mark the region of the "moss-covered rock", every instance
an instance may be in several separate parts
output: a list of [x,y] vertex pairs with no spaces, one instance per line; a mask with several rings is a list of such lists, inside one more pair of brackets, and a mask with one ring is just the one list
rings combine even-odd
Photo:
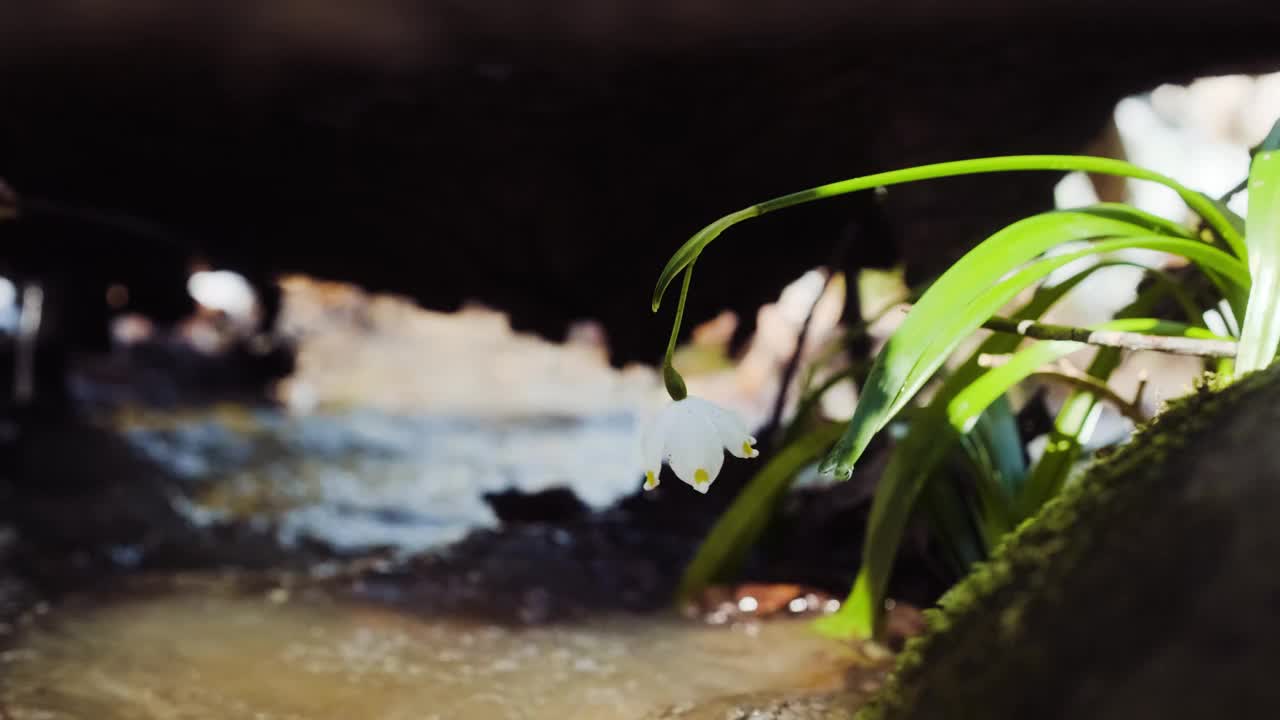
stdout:
[[943,598],[941,610],[930,613],[930,632],[909,645],[885,691],[858,715],[859,720],[1037,718],[1107,719],[1158,718],[1165,720],[1280,716],[1280,684],[1273,678],[1280,665],[1280,398],[1280,368],[1272,368],[1217,392],[1206,387],[1170,408],[1115,455],[1099,464],[1005,543],[987,563]]

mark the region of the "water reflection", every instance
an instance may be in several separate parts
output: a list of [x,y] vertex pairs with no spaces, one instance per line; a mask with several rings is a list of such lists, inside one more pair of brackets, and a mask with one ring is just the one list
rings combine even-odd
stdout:
[[804,622],[784,621],[716,628],[673,618],[614,617],[580,625],[513,629],[500,626],[418,618],[392,610],[340,602],[322,594],[275,589],[245,594],[204,580],[161,592],[107,601],[85,599],[37,619],[0,658],[0,699],[14,720],[34,718],[96,718],[101,720],[192,717],[450,719],[630,719],[727,695],[766,690],[831,689],[841,686],[856,657],[852,649],[814,635]]

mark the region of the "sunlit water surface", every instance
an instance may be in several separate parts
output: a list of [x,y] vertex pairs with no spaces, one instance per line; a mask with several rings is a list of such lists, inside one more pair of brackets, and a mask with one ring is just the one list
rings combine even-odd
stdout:
[[200,582],[190,586],[108,600],[89,599],[52,610],[22,628],[0,658],[0,700],[13,720],[195,718],[444,720],[635,719],[675,706],[751,691],[835,688],[856,659],[849,648],[816,636],[804,621],[786,620],[753,625],[707,626],[675,618],[613,618],[572,626],[520,629],[420,617],[389,609],[338,602],[318,593],[234,592]]

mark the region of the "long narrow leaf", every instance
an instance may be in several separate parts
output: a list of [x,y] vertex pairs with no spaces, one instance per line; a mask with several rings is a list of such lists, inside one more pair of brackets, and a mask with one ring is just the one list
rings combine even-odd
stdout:
[[974,525],[980,530],[985,551],[989,552],[1003,535],[1012,530],[1012,501],[1017,495],[1027,471],[1026,456],[1016,418],[1007,397],[1001,396],[980,413],[971,431],[964,435],[960,444],[971,468],[978,505],[975,509]]
[[[1089,441],[1101,411],[1097,396],[1088,390],[1078,389],[1071,392],[1056,417],[1040,459],[1033,467],[1015,504],[1016,519],[1026,518],[1037,512],[1042,505],[1057,494],[1065,483],[1075,463],[1082,454],[1083,445]],[[1115,321],[1144,316],[1151,312],[1167,293],[1181,291],[1177,284],[1165,282],[1142,290],[1134,301],[1117,313]],[[1102,382],[1106,382],[1119,364],[1122,356],[1118,348],[1102,348],[1095,354],[1086,371],[1088,375]],[[1202,314],[1191,308],[1184,308],[1189,321],[1197,323],[1203,329]]]
[[[1085,347],[1080,343],[1068,341],[1048,341],[1034,344],[1016,353],[1006,362],[990,370],[968,386],[947,405],[948,420],[959,432],[968,432],[975,424],[984,410],[1013,387],[1034,373],[1040,368]],[[1095,325],[1091,329],[1142,333],[1151,335],[1176,336],[1206,339],[1225,339],[1209,331],[1181,323],[1150,318],[1124,318]]]
[[[1038,320],[1068,293],[1096,272],[1113,267],[1134,267],[1142,270],[1158,284],[1147,292],[1162,291],[1174,296],[1190,323],[1203,323],[1200,308],[1176,279],[1164,271],[1128,260],[1104,260],[1087,267],[1056,284],[1040,286],[1029,301],[1010,316],[1012,320]],[[970,356],[967,360],[954,370],[933,397],[933,403],[946,403],[973,381],[988,370],[979,363],[982,355],[1001,355],[1011,353],[1022,343],[1024,338],[1008,334],[996,333],[987,338]],[[1117,317],[1129,317],[1134,315],[1134,307],[1127,307]]]
[[[837,613],[818,622],[816,628],[825,634],[843,637],[871,638],[879,635],[882,604],[901,538],[916,501],[927,482],[953,451],[959,438],[939,408],[931,405],[913,419],[913,429],[896,447],[880,479],[873,501],[863,547],[862,562],[853,591]],[[932,432],[915,431],[915,425],[931,428]]]
[[[1010,497],[1017,491],[1022,477],[1028,469],[1016,417],[1006,397],[999,397],[991,402],[974,421],[958,424],[950,417],[953,427],[966,434],[968,441],[964,445],[972,447],[971,456],[987,469],[986,475],[990,476],[1001,493]],[[947,404],[948,410],[955,404],[954,400]]]
[[1280,340],[1280,150],[1261,151],[1253,158],[1249,183],[1249,205],[1246,221],[1250,273],[1253,281],[1242,325],[1236,365],[1236,372],[1243,373],[1261,369],[1269,365],[1275,357]]
[[[1040,342],[1027,347],[1003,365],[982,372],[975,361],[981,353],[1003,353],[1015,348],[1022,338],[997,334],[984,343],[965,366],[973,370],[953,376],[958,387],[946,387],[954,382],[950,377],[931,406],[933,412],[917,419],[904,442],[896,449],[877,489],[870,518],[858,582],[841,612],[841,617],[821,626],[825,632],[844,632],[863,637],[874,634],[900,539],[915,500],[949,449],[991,404],[1038,368],[1083,347],[1077,342]],[[1169,321],[1126,317],[1098,325],[1096,329],[1208,338],[1219,338],[1205,329]],[[1074,411],[1082,417],[1059,418],[1059,425],[1082,430],[1096,413],[1095,405],[1078,403]],[[1148,310],[1167,289],[1155,285],[1122,313]],[[1109,374],[1114,364],[1090,368],[1096,374]],[[1072,278],[1072,285],[1081,281],[1090,269]],[[1035,303],[1038,316],[1049,304]],[[1027,320],[1025,309],[1014,317]],[[1104,349],[1099,353],[1111,355],[1111,349]],[[1021,518],[1022,512],[1011,518],[1011,522]]]
[[[1248,296],[1247,292],[1243,292],[1238,289],[1227,291],[1225,282],[1211,271],[1206,271],[1207,275],[1220,290],[1236,318],[1244,317]],[[1234,228],[1239,236],[1244,237],[1246,231],[1245,220],[1227,206],[1225,200],[1205,195],[1206,200],[1214,204],[1219,210],[1226,222]],[[1225,241],[1215,232],[1210,240],[1213,245],[1222,249],[1226,247]]]
[[[1034,515],[1044,504],[1057,495],[1065,484],[1073,467],[1082,454],[1084,445],[1089,442],[1103,407],[1095,394],[1086,390],[1076,390],[1069,394],[1055,418],[1041,457],[1030,472],[1021,494],[1014,503],[1016,520],[1020,520]],[[1097,353],[1087,372],[1092,377],[1105,381],[1119,364],[1122,355],[1118,349],[1104,348]]]
[[1252,149],[1251,154],[1256,156],[1259,153],[1280,150],[1280,120],[1277,120],[1268,134],[1256,147]]
[[[972,426],[982,412],[1012,387],[1042,366],[1081,348],[1081,343],[1063,341],[1037,343],[1016,353],[1010,361],[988,371],[947,403],[945,415],[939,412],[934,416],[944,421],[928,425],[930,432],[910,433],[887,467],[874,501],[868,527],[862,566],[853,592],[839,613],[844,616],[820,627],[826,632],[843,631],[861,637],[873,636],[879,622],[879,608],[886,592],[897,548],[912,507],[932,473],[918,470],[936,466],[965,428]],[[1097,325],[1094,329],[1127,331],[1196,337],[1218,337],[1205,330],[1182,324],[1148,318],[1126,318]],[[1093,404],[1085,410],[1086,416],[1094,411]],[[867,596],[854,598],[859,592]],[[902,472],[908,467],[915,472]]]
[[755,474],[716,523],[685,570],[677,591],[677,602],[683,602],[691,598],[717,578],[731,571],[742,559],[765,529],[780,496],[786,491],[797,472],[821,456],[837,438],[841,430],[839,424],[827,424],[801,436],[778,453]]
[[[1148,234],[1165,235],[1187,239],[1194,239],[1195,235],[1192,230],[1182,224],[1123,203],[1097,203],[1083,208],[1092,214],[1125,222],[1146,229]],[[1229,209],[1222,213],[1229,218],[1234,215]],[[1244,232],[1242,226],[1239,232]]]
[[[784,450],[777,460],[778,466],[771,463],[757,473],[710,532],[685,572],[680,586],[679,595],[684,598],[706,586],[713,578],[727,575],[767,525],[775,500],[789,485],[791,477],[784,472],[789,468],[798,467],[799,457]],[[1134,264],[1127,261],[1106,261],[1083,269],[1061,282],[1038,289],[1030,301],[1013,316],[1018,319],[1036,319],[1085,279],[1098,271],[1109,267]],[[1021,339],[1011,335],[994,335],[983,343],[970,359],[959,368],[938,392],[937,398],[949,398],[982,371],[976,359],[980,353],[1007,353],[1016,348]],[[837,425],[822,426],[817,443],[823,447],[814,452],[820,453],[830,447],[841,431]],[[805,435],[787,437],[787,448],[805,443]],[[824,388],[819,388],[811,400],[819,396]],[[830,382],[838,382],[840,378],[833,378]],[[923,460],[917,455],[913,460]],[[896,538],[893,543],[896,552]]]
[[[822,470],[846,478],[871,439],[917,393],[960,342],[1015,295],[1057,269],[1090,255],[1134,248],[1150,249],[1179,254],[1219,273],[1237,285],[1248,287],[1248,271],[1234,258],[1203,243],[1160,236],[1143,236],[1093,242],[1087,249],[1037,261],[992,285],[990,277],[1003,275],[1008,269],[991,261],[985,254],[972,260],[972,253],[959,261],[922,298],[878,355],[847,431],[822,466]],[[958,272],[957,282],[942,284],[954,272]],[[1027,244],[1039,245],[1040,239],[1031,237]]]
[[[972,497],[965,494],[956,482],[930,482],[924,486],[922,495],[917,504],[923,507],[934,540],[943,559],[957,578],[964,576],[974,564],[981,561],[985,556],[986,548],[980,527],[974,525],[974,518],[978,516],[978,510],[974,506]],[[963,453],[952,453],[950,467],[962,467],[966,459]]]
[[[869,637],[876,633],[876,624],[881,616],[879,609],[906,522],[922,486],[953,451],[960,438],[941,409],[967,386],[986,371],[978,362],[982,354],[1004,354],[1014,351],[1024,339],[1010,334],[992,334],[939,387],[931,404],[912,418],[906,438],[894,448],[877,487],[863,550],[862,566],[853,590],[839,613],[819,622],[819,631],[841,637]],[[1107,261],[1083,269],[1056,284],[1040,287],[1028,302],[1012,316],[1019,320],[1036,320],[1082,282],[1096,272],[1112,265],[1128,264],[1121,261]]]
[[[1059,268],[1089,256],[1126,249],[1150,249],[1182,255],[1202,266],[1211,268],[1243,287],[1248,287],[1249,279],[1242,265],[1228,255],[1198,242],[1172,239],[1156,236],[1148,236],[1096,242],[1079,251],[1045,259],[1024,268],[981,293],[958,315],[952,310],[952,325],[947,334],[939,332],[922,358],[916,361],[903,391],[913,393],[936,371],[937,365],[930,366],[929,359],[940,345],[948,355],[960,341],[994,314],[1019,292]],[[961,328],[959,338],[949,333]],[[938,317],[939,326],[945,326]]]

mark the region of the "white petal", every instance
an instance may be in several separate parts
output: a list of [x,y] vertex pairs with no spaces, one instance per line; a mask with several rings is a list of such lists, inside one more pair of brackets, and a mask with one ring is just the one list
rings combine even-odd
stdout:
[[686,399],[697,401],[697,405],[716,428],[719,441],[730,453],[739,458],[753,458],[758,456],[759,452],[753,447],[757,442],[755,438],[749,434],[746,425],[737,414],[710,402],[697,398],[690,397]]
[[696,490],[705,493],[718,474],[723,464],[723,449],[715,427],[696,404],[689,404],[687,399],[674,404],[667,423],[663,429],[668,461],[677,476]]

